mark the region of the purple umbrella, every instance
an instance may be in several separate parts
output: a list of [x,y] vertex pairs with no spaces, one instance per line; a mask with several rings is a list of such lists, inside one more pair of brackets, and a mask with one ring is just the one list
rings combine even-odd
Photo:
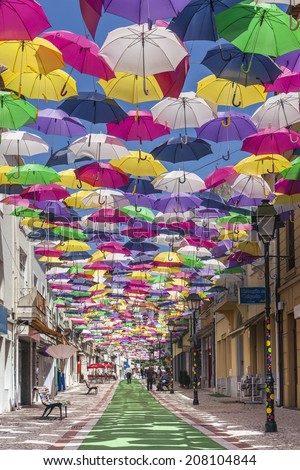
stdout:
[[233,242],[230,240],[223,240],[219,242],[218,242],[217,246],[211,250],[213,257],[218,258],[219,258],[227,254],[228,254],[228,252],[233,246]]
[[197,136],[199,138],[207,139],[211,141],[217,142],[241,140],[258,131],[255,126],[250,120],[250,115],[229,111],[231,112],[219,112],[218,117],[209,121],[196,130]]
[[195,229],[194,233],[196,237],[202,238],[206,240],[208,239],[209,240],[214,237],[218,237],[219,235],[219,231],[216,229],[208,227],[210,226],[206,227],[196,226]]
[[189,0],[151,0],[153,1],[145,0],[121,0],[104,0],[103,5],[105,11],[130,20],[135,23],[142,24],[153,20],[167,18],[171,18],[177,16],[180,11],[191,1]]
[[270,200],[273,199],[269,196],[270,197],[259,198],[249,197],[243,194],[237,192],[228,200],[228,204],[231,205],[238,207],[257,206],[262,204],[262,199],[266,199],[266,198]]
[[143,195],[145,194],[140,194],[124,193],[125,197],[129,200],[130,204],[136,206],[140,206],[152,209],[154,208],[155,201],[157,200],[156,197],[151,194]]
[[38,111],[38,116],[36,122],[32,124],[28,124],[27,127],[30,127],[40,131],[46,134],[64,136],[69,137],[78,136],[82,136],[86,134],[86,129],[78,118],[71,117],[66,113],[60,109],[56,109],[46,108]]
[[165,213],[182,212],[199,207],[200,207],[201,202],[199,198],[190,194],[184,193],[172,193],[161,197],[156,201],[154,205],[154,209]]
[[279,65],[283,66],[293,72],[300,72],[300,51],[298,50],[294,50],[296,51],[293,51],[278,57],[275,59],[275,63],[279,64]]

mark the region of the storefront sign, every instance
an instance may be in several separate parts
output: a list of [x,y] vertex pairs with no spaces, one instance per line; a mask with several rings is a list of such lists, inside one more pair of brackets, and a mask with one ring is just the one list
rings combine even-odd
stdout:
[[239,304],[265,304],[265,287],[240,287],[239,290]]
[[7,323],[8,313],[8,309],[6,308],[2,305],[0,305],[0,333],[5,334],[7,334]]

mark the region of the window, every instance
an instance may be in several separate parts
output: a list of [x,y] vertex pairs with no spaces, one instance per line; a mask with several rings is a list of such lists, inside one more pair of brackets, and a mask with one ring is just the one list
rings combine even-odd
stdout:
[[[19,256],[19,265],[20,283],[20,289],[24,289],[25,287],[25,282],[26,266],[27,256],[23,249],[21,248],[20,247]],[[24,293],[21,293],[21,295],[26,295],[25,291]]]
[[36,275],[34,275],[33,282],[34,287],[37,287],[38,279]]
[[286,251],[289,258],[287,260],[287,272],[295,267],[295,230],[294,225],[295,227],[294,220],[294,213],[291,213],[291,218],[287,221],[286,226]]

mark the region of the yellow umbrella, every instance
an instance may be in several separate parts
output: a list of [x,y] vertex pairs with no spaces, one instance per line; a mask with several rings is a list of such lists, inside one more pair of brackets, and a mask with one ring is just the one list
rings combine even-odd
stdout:
[[218,240],[228,240],[237,241],[241,239],[246,238],[248,237],[248,233],[246,231],[242,230],[236,230],[238,231],[230,230],[220,230],[220,234],[218,238]]
[[259,243],[256,241],[244,241],[236,244],[234,248],[235,251],[240,251],[244,252],[253,256],[262,256],[262,252]]
[[147,272],[141,271],[135,271],[132,273],[125,276],[132,279],[147,281],[151,281],[155,279]]
[[37,260],[40,262],[44,262],[48,264],[54,263],[57,264],[62,264],[65,262],[55,257],[51,257],[43,256]]
[[258,155],[260,156],[253,155],[242,160],[232,168],[238,173],[243,174],[255,175],[256,176],[264,174],[281,172],[282,170],[290,168],[292,166],[290,162],[285,158],[280,155],[276,154],[270,155]]
[[[92,186],[87,183],[79,181],[76,177],[74,169],[68,169],[58,172],[58,173],[61,179],[62,180],[58,183],[62,186],[67,187],[71,189],[75,189],[80,188],[86,190],[93,190],[97,188],[97,187]],[[83,195],[85,196],[88,194],[86,193]]]
[[6,175],[9,171],[13,169],[15,167],[5,165],[0,167],[0,184],[9,184],[7,185],[15,184],[19,184],[16,182],[8,180]]
[[252,85],[246,87],[238,83],[224,79],[218,78],[214,75],[210,75],[198,82],[196,95],[209,100],[219,105],[240,107],[243,108],[253,104],[265,101],[267,96],[262,85]]
[[151,101],[159,100],[163,98],[163,93],[156,79],[152,76],[146,77],[146,85],[148,92],[147,96],[144,92],[144,86],[143,77],[132,74],[121,72],[115,72],[116,77],[108,81],[100,79],[98,83],[99,83],[108,97],[122,100],[133,104]]
[[181,255],[176,253],[177,252],[162,252],[155,256],[153,259],[154,262],[169,264],[182,264],[184,260],[184,259]]
[[88,290],[89,292],[93,292],[103,290],[107,288],[108,287],[104,284],[98,284],[91,286]]
[[82,199],[91,194],[92,194],[92,191],[79,191],[76,193],[74,193],[70,196],[64,199],[65,204],[70,207],[80,208],[84,208],[86,207],[84,203],[82,203]]
[[38,218],[34,218],[26,217],[21,221],[21,225],[30,227],[31,228],[42,228],[46,229],[51,228],[57,227],[55,226],[57,225],[46,222],[45,221]]
[[167,170],[159,161],[154,159],[154,158],[151,154],[140,151],[132,151],[129,155],[121,158],[117,160],[111,160],[110,164],[117,168],[121,169],[125,172],[137,177],[144,176],[158,176],[167,171]]
[[297,194],[290,195],[275,193],[276,194],[276,198],[271,202],[274,204],[279,205],[283,205],[296,204],[300,203],[300,195],[299,193]]
[[71,240],[64,241],[55,246],[55,249],[60,250],[58,251],[73,252],[84,251],[91,250],[91,247],[86,243],[81,241],[75,240],[69,239]]
[[57,69],[65,67],[61,51],[49,41],[43,38],[37,37],[31,41],[23,40],[0,41],[0,50],[1,64],[3,65],[12,72],[22,72],[27,70],[30,66],[40,73],[45,74]]
[[[45,75],[42,74],[33,68],[22,72],[13,72],[9,70],[2,73],[2,77],[5,87],[14,91],[21,93],[28,98],[35,99],[41,99],[59,101],[78,94],[76,86],[76,81],[65,72],[57,69]],[[64,96],[60,95],[63,87],[65,91]]]

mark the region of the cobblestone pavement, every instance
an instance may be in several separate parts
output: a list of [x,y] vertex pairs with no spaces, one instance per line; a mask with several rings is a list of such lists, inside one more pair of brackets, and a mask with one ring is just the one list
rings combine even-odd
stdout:
[[[157,392],[154,385],[152,393],[159,401],[171,411],[217,441],[225,442],[228,449],[300,450],[300,410],[294,410],[276,407],[275,412],[278,429],[277,433],[264,433],[265,415],[265,408],[263,404],[245,404],[228,397],[218,396],[210,392],[199,390],[199,396],[200,406],[192,405],[193,390],[180,389],[175,383],[175,392],[172,396],[169,392]],[[0,450],[31,449],[71,450],[77,449],[81,442],[95,424],[105,409],[113,394],[118,382],[99,385],[99,393],[86,395],[86,387],[80,384],[65,392],[61,392],[56,398],[69,400],[68,417],[60,421],[58,410],[54,410],[48,419],[40,419],[44,409],[42,404],[36,405],[0,415]]]

